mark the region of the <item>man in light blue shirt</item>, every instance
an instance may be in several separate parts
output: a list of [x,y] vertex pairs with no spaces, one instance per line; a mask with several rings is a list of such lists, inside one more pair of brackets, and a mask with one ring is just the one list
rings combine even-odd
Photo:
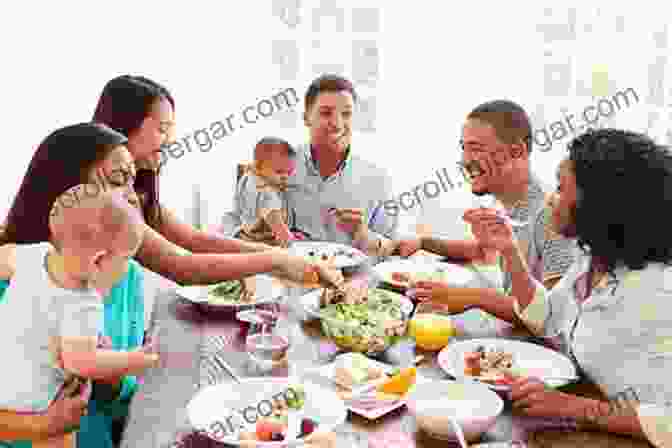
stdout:
[[[304,123],[310,132],[310,143],[298,146],[296,173],[290,178],[287,193],[290,226],[302,232],[312,240],[353,244],[353,236],[349,232],[339,229],[336,217],[328,210],[337,209],[359,209],[367,229],[369,241],[388,241],[396,238],[398,217],[385,212],[383,204],[392,198],[391,178],[386,171],[358,157],[353,151],[351,143],[352,131],[352,115],[357,96],[351,82],[337,75],[323,75],[312,82],[305,95]],[[242,210],[236,210],[224,219],[235,220]]]

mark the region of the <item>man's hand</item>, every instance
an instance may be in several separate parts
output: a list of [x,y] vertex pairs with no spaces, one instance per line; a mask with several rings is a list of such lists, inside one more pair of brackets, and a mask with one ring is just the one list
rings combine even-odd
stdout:
[[483,251],[494,250],[508,252],[515,249],[517,246],[515,235],[507,217],[501,215],[497,210],[491,209],[471,209],[466,211],[463,218],[465,222],[471,224],[472,232],[480,247]]
[[412,285],[410,295],[414,296],[418,301],[424,302],[429,301],[442,307],[452,314],[459,314],[477,306],[472,295],[465,295],[463,292],[465,288],[455,288],[441,282],[429,281],[419,281]]
[[336,220],[336,224],[339,229],[340,230],[353,236],[353,238],[361,240],[366,238],[368,231],[363,210],[359,209],[337,209],[333,212]]
[[400,240],[395,242],[397,246],[399,253],[401,257],[410,257],[421,249],[422,245],[420,237],[413,239],[408,239]]
[[45,438],[57,436],[75,430],[79,427],[81,417],[86,415],[88,403],[91,396],[92,390],[90,383],[86,383],[74,397],[68,397],[63,394],[48,407],[46,414],[46,426],[44,429]]

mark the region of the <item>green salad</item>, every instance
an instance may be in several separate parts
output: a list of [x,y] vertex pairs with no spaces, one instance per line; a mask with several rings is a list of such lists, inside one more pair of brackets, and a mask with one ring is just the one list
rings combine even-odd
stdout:
[[238,303],[246,300],[247,295],[244,290],[242,282],[237,280],[230,280],[218,284],[212,287],[209,291],[209,301],[213,303]]
[[406,330],[406,317],[402,309],[402,303],[396,294],[380,289],[369,289],[366,303],[350,304],[340,303],[327,305],[320,312],[323,330],[327,336],[333,339],[335,343],[343,348],[358,352],[374,353],[382,351],[389,347],[399,337],[404,335]]

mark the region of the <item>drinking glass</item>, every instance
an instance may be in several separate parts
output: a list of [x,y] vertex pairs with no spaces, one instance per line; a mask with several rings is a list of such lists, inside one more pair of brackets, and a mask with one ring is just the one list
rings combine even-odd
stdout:
[[246,350],[253,366],[262,373],[266,373],[287,363],[287,354],[291,345],[291,329],[286,318],[280,316],[276,313],[268,313],[274,316],[262,323],[251,323],[246,339]]

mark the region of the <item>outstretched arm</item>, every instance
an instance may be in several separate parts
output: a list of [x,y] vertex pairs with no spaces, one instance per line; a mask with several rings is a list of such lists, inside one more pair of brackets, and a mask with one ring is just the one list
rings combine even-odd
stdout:
[[147,225],[143,242],[137,256],[138,261],[145,267],[175,282],[183,285],[202,284],[211,284],[227,280],[238,279],[258,274],[271,272],[274,268],[274,251],[268,251],[244,254],[226,254],[208,253],[184,254],[184,251]]
[[162,206],[161,211],[162,224],[158,230],[166,239],[179,246],[193,253],[247,253],[265,251],[271,248],[267,245],[258,243],[248,242],[233,238],[229,238],[213,233],[201,231],[186,223],[179,219],[176,215],[166,208]]

